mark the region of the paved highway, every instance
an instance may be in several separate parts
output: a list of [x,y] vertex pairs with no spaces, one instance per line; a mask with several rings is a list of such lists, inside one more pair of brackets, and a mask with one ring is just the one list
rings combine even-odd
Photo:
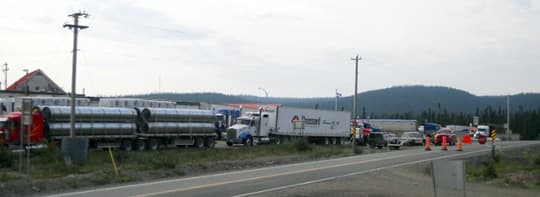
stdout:
[[[433,151],[425,151],[420,147],[377,154],[372,154],[294,164],[284,165],[232,172],[185,178],[128,185],[53,195],[58,197],[69,196],[79,197],[88,196],[136,196],[140,197],[149,196],[217,196],[247,196],[266,193],[289,188],[330,180],[342,177],[353,176],[385,169],[398,167],[436,160],[447,159],[455,159],[489,154],[491,150],[491,145],[482,145],[474,144],[464,146],[464,152],[455,151],[455,146],[449,147],[449,151],[443,151],[438,147],[432,147]],[[514,141],[512,142],[504,142],[504,149],[517,148],[534,145],[540,145],[540,141]]]

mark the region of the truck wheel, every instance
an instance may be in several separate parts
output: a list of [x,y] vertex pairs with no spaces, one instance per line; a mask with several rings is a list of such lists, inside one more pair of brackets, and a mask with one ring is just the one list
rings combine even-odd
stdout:
[[232,142],[228,141],[226,142],[227,146],[232,146],[234,144]]
[[201,137],[196,137],[195,140],[195,147],[199,148],[203,148],[204,146],[204,139]]
[[326,145],[330,144],[330,139],[327,137],[325,137],[324,140],[324,144]]
[[122,140],[121,144],[121,148],[125,151],[131,151],[132,149],[132,142],[129,140]]
[[336,145],[337,143],[337,138],[333,138],[335,137],[331,138],[331,141],[333,145]]
[[275,139],[274,143],[277,144],[282,144],[282,141],[281,136],[278,136],[273,139]]
[[212,148],[216,147],[215,146],[215,139],[212,137],[207,137],[205,141],[205,147]]
[[145,149],[145,141],[141,139],[139,139],[135,141],[136,150],[140,151],[144,151]]
[[251,137],[248,137],[248,138],[244,140],[244,146],[253,146],[253,137],[249,136]]
[[154,151],[159,149],[159,143],[157,139],[151,139],[147,142],[149,143],[147,144],[149,149],[151,150],[155,150]]

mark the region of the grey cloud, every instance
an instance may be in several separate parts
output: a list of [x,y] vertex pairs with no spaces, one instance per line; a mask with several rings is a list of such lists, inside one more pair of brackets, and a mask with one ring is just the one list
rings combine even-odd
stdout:
[[[206,39],[212,31],[185,26],[177,22],[172,18],[153,10],[136,6],[130,1],[115,1],[105,4],[101,4],[94,2],[85,6],[97,23],[93,26],[102,25],[101,27],[94,27],[97,29],[95,35],[102,38],[113,40],[124,40],[128,39],[132,41],[149,40],[193,40]],[[86,23],[92,23],[91,20]]]

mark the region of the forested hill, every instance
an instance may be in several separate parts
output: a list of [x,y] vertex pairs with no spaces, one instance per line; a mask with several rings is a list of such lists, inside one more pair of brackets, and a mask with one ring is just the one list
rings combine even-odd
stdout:
[[[359,113],[365,112],[369,115],[385,116],[385,114],[402,113],[419,114],[426,111],[457,113],[461,112],[468,113],[474,112],[478,109],[482,109],[490,106],[495,110],[506,108],[506,96],[476,96],[464,91],[456,89],[444,87],[410,86],[395,87],[365,92],[358,94]],[[307,108],[334,109],[335,105],[335,97],[311,98],[283,98],[271,97],[269,98],[245,95],[228,95],[217,93],[153,93],[144,95],[127,95],[124,97],[130,97],[193,102],[205,102],[215,104],[240,103],[280,103],[287,106]],[[540,110],[540,93],[523,94],[511,95],[511,111],[528,110]],[[352,111],[353,99],[352,95],[338,99],[338,108],[348,111]]]

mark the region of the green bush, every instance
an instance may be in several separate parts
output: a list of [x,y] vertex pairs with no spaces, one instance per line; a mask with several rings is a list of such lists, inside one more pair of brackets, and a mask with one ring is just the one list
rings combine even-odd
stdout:
[[364,153],[364,149],[363,148],[359,146],[355,146],[354,150],[354,154],[363,154]]
[[0,168],[8,168],[12,166],[13,160],[13,156],[10,150],[7,148],[3,146],[0,146]]
[[482,171],[482,173],[483,177],[487,180],[489,179],[493,179],[498,177],[495,165],[495,163],[490,161],[484,161],[482,163],[484,167]]
[[312,148],[307,139],[303,138],[301,138],[299,139],[294,142],[294,146],[297,151],[308,151],[312,149]]
[[540,155],[537,155],[534,159],[534,164],[538,166],[540,166]]

